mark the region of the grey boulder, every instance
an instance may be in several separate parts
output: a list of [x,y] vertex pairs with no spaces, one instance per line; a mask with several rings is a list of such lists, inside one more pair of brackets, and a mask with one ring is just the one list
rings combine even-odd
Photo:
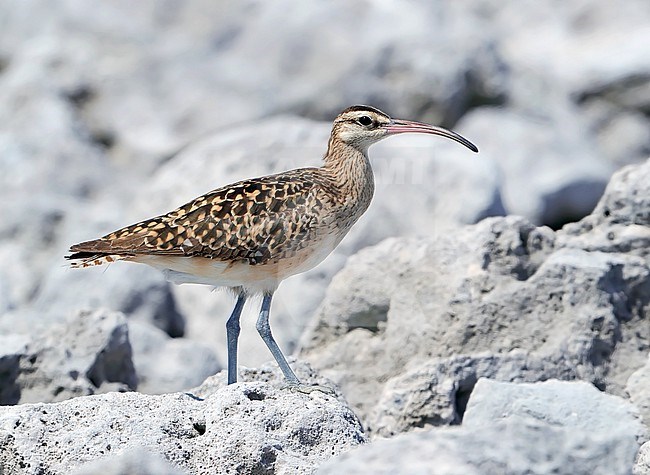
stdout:
[[641,367],[633,373],[629,378],[625,389],[631,400],[639,410],[643,420],[648,427],[650,427],[650,355],[644,366]]
[[628,401],[620,397],[602,392],[591,384],[581,381],[570,382],[555,380],[533,383],[508,383],[482,378],[477,382],[470,398],[462,425],[467,428],[476,429],[490,425],[497,421],[511,418],[515,420],[533,419],[555,427],[562,427],[615,437],[621,436],[626,442],[623,452],[631,453],[633,457],[640,445],[647,440],[650,433],[640,419],[638,409]]
[[621,398],[602,393],[587,383],[551,381],[533,384],[501,383],[480,378],[470,398],[466,415],[461,427],[441,428],[399,435],[391,439],[377,440],[370,445],[353,450],[326,463],[319,468],[318,474],[338,474],[369,473],[378,474],[409,473],[445,475],[520,474],[625,475],[631,472],[638,446],[647,433],[636,416],[635,409]]
[[0,365],[4,368],[0,375],[0,404],[18,404],[45,401],[61,401],[73,397],[113,391],[127,391],[137,388],[137,378],[133,364],[126,320],[122,314],[99,310],[94,312],[79,312],[71,317],[64,323],[52,326],[29,335],[17,333],[0,337]]
[[333,280],[302,344],[301,355],[328,377],[338,382],[371,434],[387,435],[423,426],[461,421],[467,398],[479,376],[509,381],[537,381],[551,378],[586,380],[613,394],[622,395],[629,376],[646,362],[650,330],[646,323],[650,278],[647,252],[650,233],[646,221],[650,162],[628,167],[615,174],[596,210],[582,221],[559,232],[534,226],[519,217],[489,218],[479,224],[425,239],[390,239],[352,256],[343,270]]

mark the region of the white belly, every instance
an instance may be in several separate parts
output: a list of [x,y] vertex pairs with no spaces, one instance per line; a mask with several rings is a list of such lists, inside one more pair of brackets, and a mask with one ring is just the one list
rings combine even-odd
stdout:
[[187,283],[194,283],[210,285],[217,287],[241,287],[251,294],[275,291],[282,280],[290,276],[310,270],[324,260],[339,243],[340,239],[331,235],[317,243],[297,252],[295,256],[281,260],[275,263],[253,265],[243,262],[229,262],[201,257],[190,257],[147,255],[139,255],[128,260],[149,265],[162,271],[167,280],[178,284]]

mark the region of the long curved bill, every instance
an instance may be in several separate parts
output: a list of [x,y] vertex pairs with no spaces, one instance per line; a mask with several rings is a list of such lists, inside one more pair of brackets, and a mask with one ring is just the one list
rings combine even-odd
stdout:
[[454,132],[441,127],[434,126],[424,123],[398,119],[393,119],[392,121],[383,127],[390,134],[396,134],[413,132],[416,133],[423,133],[436,135],[448,138],[457,142],[465,146],[474,152],[478,153],[478,148],[468,140],[460,135]]

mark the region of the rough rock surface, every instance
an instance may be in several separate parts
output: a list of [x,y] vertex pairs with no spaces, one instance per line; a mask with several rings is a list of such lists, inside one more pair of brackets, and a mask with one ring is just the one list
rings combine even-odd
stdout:
[[650,441],[648,441],[640,448],[635,465],[633,469],[633,475],[650,475]]
[[567,224],[558,235],[561,246],[580,248],[589,251],[597,251],[627,253],[647,259],[650,253],[650,234],[648,230],[650,226],[650,159],[642,164],[626,167],[618,171],[611,179],[602,198],[592,213],[579,222]]
[[629,378],[625,389],[631,400],[639,410],[643,420],[648,427],[650,427],[650,355],[646,363],[646,364],[633,373]]
[[367,446],[351,451],[324,464],[319,470],[319,474],[382,473],[430,473],[431,467],[435,467],[435,473],[442,475],[499,473],[504,475],[525,473],[536,474],[630,474],[638,446],[637,437],[645,437],[645,430],[635,416],[634,408],[621,398],[600,393],[596,388],[585,383],[552,381],[533,384],[502,383],[481,379],[470,397],[466,416],[459,428],[440,428],[400,435],[388,440],[378,440]]
[[[54,322],[45,324],[41,315],[27,315],[14,332],[0,336],[0,404],[61,401],[72,397],[116,390],[133,390],[153,394],[185,390],[198,385],[208,377],[218,372],[222,367],[211,349],[200,343],[181,338],[171,338],[163,331],[145,322],[127,320],[123,314],[104,309],[93,311],[79,311],[65,319],[60,317]],[[1,318],[7,323],[12,314]]]
[[144,448],[126,449],[117,455],[110,455],[85,464],[78,469],[71,472],[71,475],[184,475],[188,473],[174,466],[162,456]]
[[617,438],[621,435],[627,437],[623,452],[631,453],[632,459],[641,444],[649,439],[650,433],[641,421],[637,408],[628,401],[620,397],[601,392],[594,385],[584,382],[571,382],[552,380],[536,383],[507,383],[481,378],[476,384],[468,403],[463,423],[464,427],[477,429],[502,419],[533,419],[554,426],[580,430],[596,434],[606,434]]
[[[282,388],[281,378],[276,374],[268,374],[273,383],[250,382],[224,387],[223,374],[192,392],[154,396],[135,393],[116,393],[78,398],[54,404],[30,404],[0,408],[0,465],[10,473],[35,474],[39,473],[66,474],[90,462],[129,450],[140,448],[163,457],[183,473],[202,474],[227,473],[312,473],[317,465],[332,457],[364,442],[365,438],[359,422],[351,410],[335,397],[316,391],[306,394]],[[303,367],[298,366],[299,374],[306,377]]]
[[45,401],[61,401],[73,397],[115,391],[128,391],[137,387],[137,378],[132,360],[132,351],[128,336],[128,328],[124,316],[118,313],[99,310],[94,312],[80,312],[67,320],[65,324],[53,326],[46,331],[33,335],[19,334],[0,336],[0,404],[14,404]]
[[519,422],[501,421],[479,430],[463,428],[446,428],[403,434],[390,439],[378,440],[363,448],[350,452],[322,465],[317,473],[334,475],[368,473],[386,475],[398,473],[431,473],[431,467],[435,467],[435,475],[481,475],[490,474],[517,475],[524,473],[539,475],[563,474],[570,475],[629,475],[634,455],[628,451],[622,452],[619,448],[623,441],[618,437],[611,437],[601,434],[593,434],[580,430],[570,430],[532,421]]
[[594,214],[556,234],[547,228],[537,228],[519,217],[489,218],[476,225],[430,239],[391,239],[355,255],[333,281],[313,323],[313,328],[304,340],[302,355],[323,373],[338,383],[370,431],[383,435],[426,425],[460,421],[468,394],[479,377],[489,377],[507,381],[537,381],[551,378],[586,380],[613,394],[623,394],[628,376],[645,363],[650,345],[650,327],[647,323],[650,289],[650,268],[647,257],[650,228],[647,224],[650,160],[643,165],[628,167],[615,174]]

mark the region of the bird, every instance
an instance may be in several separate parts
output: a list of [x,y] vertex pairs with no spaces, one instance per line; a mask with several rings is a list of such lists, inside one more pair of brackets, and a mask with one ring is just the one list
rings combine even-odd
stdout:
[[100,238],[72,245],[66,259],[71,260],[71,267],[84,268],[119,261],[142,263],[158,269],[173,283],[195,283],[230,289],[236,296],[236,303],[226,323],[227,357],[227,384],[237,383],[237,360],[241,312],[248,297],[261,295],[262,301],[256,324],[256,329],[280,368],[287,384],[292,387],[307,389],[293,371],[271,333],[270,316],[272,298],[280,283],[286,278],[313,268],[329,255],[368,208],[374,193],[374,176],[368,156],[368,147],[388,137],[409,132],[437,135],[453,140],[478,153],[478,148],[467,139],[450,130],[420,122],[392,118],[378,109],[367,105],[354,105],[343,110],[334,121],[321,167],[300,168],[239,182],[218,188],[194,199],[172,211],[117,230]]

